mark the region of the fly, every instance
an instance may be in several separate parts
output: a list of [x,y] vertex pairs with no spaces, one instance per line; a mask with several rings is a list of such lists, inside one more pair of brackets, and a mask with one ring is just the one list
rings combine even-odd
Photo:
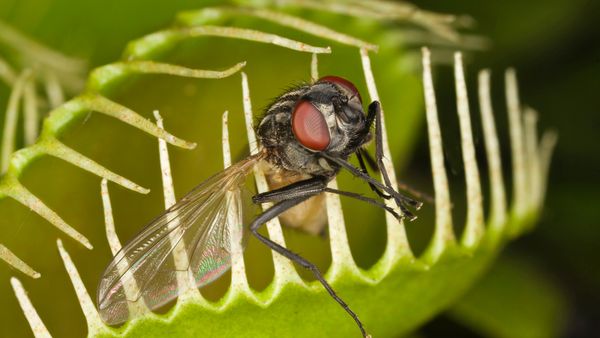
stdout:
[[[252,196],[253,204],[276,203],[249,223],[247,230],[260,241],[273,250],[312,272],[331,296],[354,320],[365,338],[367,334],[358,317],[330,286],[314,264],[272,241],[258,232],[261,225],[282,214],[288,215],[302,203],[307,204],[323,193],[332,193],[360,200],[383,209],[398,219],[406,218],[412,221],[415,217],[408,209],[420,209],[421,203],[401,194],[392,187],[383,163],[380,102],[371,102],[365,115],[361,95],[351,81],[335,76],[326,76],[311,84],[302,85],[279,96],[267,109],[257,128],[257,134],[263,149],[257,154],[250,156],[206,180],[149,224],[117,253],[104,272],[99,284],[97,295],[98,308],[102,318],[108,325],[120,324],[128,319],[128,302],[134,302],[142,298],[150,309],[155,309],[176,298],[182,290],[177,289],[177,272],[170,257],[173,250],[171,240],[184,241],[190,270],[198,288],[209,284],[230,268],[231,264],[229,229],[236,226],[227,215],[231,208],[244,209],[240,189],[255,166],[260,164],[266,171],[272,190]],[[399,209],[399,213],[378,200],[355,193],[326,187],[342,168],[365,181],[379,197],[394,200]],[[365,163],[365,159],[381,171],[384,183],[377,181],[368,174]],[[376,152],[374,161],[363,148],[373,137],[372,129],[373,123]],[[308,232],[317,233],[322,230],[321,221],[316,220],[313,226],[295,225]],[[133,295],[125,293],[124,285],[137,284],[139,291]],[[306,220],[308,215],[296,212],[301,217],[290,217],[290,223]],[[360,168],[354,166],[347,161],[352,154],[357,156]],[[122,266],[128,267],[123,273]]]

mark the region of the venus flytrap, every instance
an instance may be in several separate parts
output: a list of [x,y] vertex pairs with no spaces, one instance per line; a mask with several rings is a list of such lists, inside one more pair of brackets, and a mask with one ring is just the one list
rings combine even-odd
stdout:
[[[87,92],[63,104],[64,98],[62,86],[70,90],[78,87],[73,78],[85,68],[85,63],[62,55],[26,37],[1,22],[3,29],[0,38],[22,53],[25,60],[33,60],[36,66],[45,65],[39,71],[52,107],[56,107],[44,123],[40,139],[30,147],[16,153],[9,159],[14,123],[6,123],[4,128],[9,128],[9,133],[4,133],[3,140],[6,150],[2,152],[3,166],[11,171],[0,181],[0,197],[6,196],[11,197],[27,206],[89,248],[91,244],[85,237],[74,230],[59,216],[18,182],[18,178],[24,168],[36,158],[48,154],[61,158],[95,174],[142,193],[148,193],[146,189],[109,170],[60,142],[56,137],[74,121],[90,110],[106,114],[184,148],[193,148],[194,144],[179,139],[155,127],[135,112],[98,94],[128,76],[136,74],[168,74],[178,76],[202,78],[223,78],[231,75],[243,67],[243,62],[223,72],[192,69],[176,65],[140,60],[146,59],[184,39],[200,36],[217,36],[269,43],[296,50],[315,53],[330,53],[330,49],[313,46],[272,34],[241,28],[196,25],[202,23],[202,18],[211,17],[211,13],[248,15],[295,27],[301,30],[324,38],[374,51],[376,46],[310,21],[262,8],[233,10],[212,8],[207,11],[189,12],[181,15],[179,21],[191,27],[175,28],[146,36],[129,44],[125,55],[126,61],[100,67],[93,71],[87,82]],[[31,143],[34,137],[34,127],[36,118],[33,114],[35,103],[29,89],[25,89],[26,123],[27,143]],[[0,69],[4,79],[10,83],[16,80],[14,72],[6,62],[0,62]],[[342,13],[354,15],[365,8],[354,4],[341,4]],[[327,5],[313,8],[326,11],[331,7]],[[14,106],[21,95],[15,95]]]
[[[452,229],[447,226],[451,216],[436,210],[439,216],[436,231],[427,253],[416,261],[407,261],[397,256],[388,271],[375,267],[369,272],[354,268],[344,235],[343,216],[338,208],[328,200],[328,208],[330,236],[333,258],[327,278],[339,291],[355,303],[371,331],[378,336],[387,336],[395,332],[406,332],[456,298],[495,255],[502,244],[505,231],[492,231],[491,227],[485,230],[475,226],[467,226],[461,242],[455,242]],[[232,284],[226,296],[216,304],[208,303],[200,298],[181,298],[171,312],[160,317],[152,314],[136,319],[117,331],[97,326],[95,309],[91,309],[73,266],[62,248],[62,254],[80,298],[89,324],[89,336],[121,335],[162,337],[161,332],[184,335],[193,332],[208,332],[219,335],[256,334],[279,336],[284,335],[302,336],[311,334],[342,335],[352,334],[354,327],[327,308],[328,303],[323,291],[313,283],[309,284],[301,281],[293,268],[286,269],[284,260],[278,273],[287,274],[286,278],[275,278],[271,287],[259,293],[248,288],[244,275],[243,263],[237,263]],[[440,130],[437,126],[429,66],[428,51],[424,50],[424,80],[428,104],[430,143],[434,174],[445,177],[444,169],[436,165],[442,156]],[[460,54],[456,56],[457,85],[459,105],[466,104]],[[448,196],[447,183],[442,182],[436,185],[436,202],[443,207],[445,202],[440,196]],[[477,193],[467,193],[468,206],[477,212],[481,204],[481,196]],[[467,106],[459,108],[459,117],[463,119],[461,133],[469,132]],[[230,163],[225,114],[223,140],[225,164]],[[540,168],[548,164],[542,161],[539,166],[526,166],[524,174],[533,177],[540,174]],[[243,74],[244,97],[247,113],[251,109],[247,78]],[[298,326],[297,321],[307,321],[315,315],[320,318],[318,326]],[[462,135],[463,147],[473,147],[472,138]],[[529,208],[539,208],[539,200],[532,196],[528,203]],[[485,137],[493,144],[497,140],[487,133],[489,125],[484,129]],[[233,323],[245,321],[243,333]],[[543,160],[541,150],[529,153]],[[295,305],[312,308],[299,313]],[[397,323],[398,316],[407,317],[407,323]],[[464,158],[466,167],[471,165],[468,154]],[[417,299],[426,306],[417,306],[412,299]],[[514,147],[517,152],[524,152],[526,147]],[[523,228],[527,223],[518,222],[515,227]],[[530,128],[524,128],[527,139],[536,139],[526,134]],[[248,128],[252,145],[253,128]],[[278,318],[278,325],[272,326],[274,318]],[[261,316],[247,316],[258,311]],[[312,302],[320,304],[317,308],[311,307]],[[487,95],[485,90],[481,90],[482,98]],[[493,149],[490,158],[497,156]],[[392,312],[381,311],[382,306]],[[479,181],[469,183],[479,186]]]
[[[484,221],[480,183],[474,151],[461,54],[455,56],[455,76],[463,158],[467,179],[467,224],[459,242],[452,228],[451,202],[443,159],[443,147],[431,71],[430,52],[423,49],[423,80],[435,202],[436,220],[434,234],[425,253],[418,258],[413,254],[402,223],[387,218],[387,243],[384,253],[373,267],[363,270],[356,265],[348,242],[343,211],[338,197],[327,193],[326,198],[332,261],[325,278],[357,312],[369,332],[377,337],[389,337],[410,332],[457,300],[474,282],[500,251],[508,235],[523,232],[538,214],[542,204],[552,147],[556,141],[556,134],[545,134],[539,143],[535,134],[535,115],[521,116],[519,104],[515,104],[516,80],[507,82],[507,92],[511,100],[511,130],[512,157],[531,158],[513,167],[513,177],[520,176],[537,180],[528,184],[524,193],[513,199],[511,218],[507,214],[498,144],[489,94],[489,71],[480,74],[479,94],[486,150],[490,170],[491,212]],[[275,268],[275,278],[264,291],[256,291],[249,286],[241,247],[233,247],[232,283],[225,296],[215,303],[208,302],[193,287],[189,297],[181,297],[168,313],[160,315],[149,312],[142,301],[131,305],[129,310],[135,318],[119,328],[107,327],[101,322],[77,271],[64,248],[59,242],[60,253],[74,286],[88,323],[88,336],[137,336],[152,337],[177,336],[347,336],[357,335],[356,327],[336,306],[317,283],[302,280],[290,262],[277,254],[271,255]],[[32,194],[26,195],[18,179],[21,172],[36,157],[49,154],[66,158],[103,178],[102,192],[108,238],[114,254],[118,246],[108,195],[107,179],[144,192],[140,187],[93,161],[74,153],[56,137],[79,116],[90,110],[109,115],[159,138],[164,189],[172,192],[172,179],[165,169],[170,167],[164,141],[183,148],[192,148],[193,144],[177,138],[129,108],[101,94],[123,79],[145,73],[156,73],[182,76],[219,78],[236,74],[243,65],[239,64],[224,72],[205,73],[174,64],[160,63],[149,60],[185,40],[209,35],[257,41],[312,54],[310,75],[314,79],[319,77],[317,54],[332,52],[329,48],[317,47],[268,33],[232,27],[196,26],[205,23],[220,24],[219,20],[211,21],[210,11],[187,12],[179,16],[179,26],[148,35],[129,44],[124,61],[99,68],[88,80],[88,92],[58,107],[45,122],[40,141],[12,156],[10,172],[0,180],[0,196],[14,197],[40,214],[82,243],[86,240]],[[426,15],[417,10],[377,0],[370,9],[355,1],[327,1],[309,8],[321,11],[373,17],[407,18],[438,22],[427,27],[433,31],[447,30],[451,32],[458,19],[448,16]],[[306,21],[299,29],[326,39],[357,47],[370,98],[374,100],[379,98],[369,56],[370,44]],[[241,72],[243,113],[251,153],[259,151],[252,125],[253,113],[250,91],[253,78]],[[278,23],[288,15],[261,9],[219,10],[213,15],[247,15]],[[285,241],[279,222],[275,219],[267,225],[270,238],[285,246]],[[226,113],[222,119],[224,164],[231,164]],[[389,142],[384,136],[384,164],[390,173],[394,173]],[[38,329],[40,321],[31,320],[32,307],[23,306],[23,292],[14,289],[32,326]],[[259,192],[268,189],[263,174],[257,169],[255,176]],[[283,1],[284,6],[300,6],[313,2]],[[384,133],[395,130],[394,125],[382,123]],[[232,206],[229,217],[239,217]],[[398,185],[397,179],[391,174],[392,185]],[[134,284],[127,287],[135,292]],[[238,111],[236,119],[243,119]]]

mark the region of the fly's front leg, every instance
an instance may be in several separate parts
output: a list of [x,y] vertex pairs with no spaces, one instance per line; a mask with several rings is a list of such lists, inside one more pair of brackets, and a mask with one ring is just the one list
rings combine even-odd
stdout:
[[380,170],[375,160],[366,149],[362,148],[360,148],[359,151],[366,161],[366,162],[371,169],[377,172]]
[[334,300],[354,319],[362,333],[363,337],[368,337],[362,323],[358,317],[340,297],[336,293],[323,276],[319,269],[312,263],[295,253],[265,237],[258,232],[261,225],[311,197],[318,193],[306,193],[305,195],[284,200],[282,200],[258,216],[250,225],[250,231],[256,238],[273,250],[308,270],[312,272],[315,277],[323,286]]
[[405,199],[412,200],[407,197],[401,194],[391,187],[381,183],[359,169],[355,167],[347,161],[341,158],[327,154],[326,152],[319,154],[324,158],[333,163],[337,164],[341,167],[347,170],[355,176],[360,178],[366,182],[372,184],[376,187],[384,191],[392,196],[401,210],[404,216],[411,220],[415,220],[415,216],[410,212],[402,202]]
[[[389,176],[383,162],[383,143],[382,136],[381,107],[379,101],[374,101],[369,106],[369,116],[375,115],[375,137],[376,159],[377,163],[382,175],[385,185],[391,189],[395,189],[397,188],[392,186]],[[419,209],[422,204],[406,196],[400,195],[398,196],[394,196],[396,203],[403,213],[410,219],[414,219],[415,217],[406,207],[406,205]]]
[[[362,171],[363,173],[368,175],[368,171],[364,161],[363,158],[363,153],[361,153],[365,150],[359,148],[355,153]],[[390,199],[391,195],[386,194],[383,192],[378,188],[376,186],[369,182],[368,184],[372,191],[376,193],[379,197],[386,199]],[[368,153],[365,151],[364,153],[366,158],[368,159]],[[379,170],[378,167],[377,170]]]
[[[363,152],[372,168],[376,168],[375,170],[380,171],[379,166],[372,158],[366,150],[359,148],[355,153],[359,162],[359,164],[364,174],[368,175],[368,171],[366,167],[365,163],[363,159]],[[377,109],[370,109],[376,102],[379,106],[379,101],[374,101],[369,107],[366,119],[365,128],[363,133],[363,137],[367,137],[375,120],[377,116]],[[387,199],[391,198],[391,196],[384,193],[377,187],[373,183],[369,182],[369,186],[376,194],[382,198]]]
[[402,217],[391,208],[380,202],[371,198],[363,196],[357,193],[350,192],[329,188],[328,187],[324,189],[325,192],[334,193],[339,195],[353,198],[373,205],[381,208],[388,212],[400,221]]

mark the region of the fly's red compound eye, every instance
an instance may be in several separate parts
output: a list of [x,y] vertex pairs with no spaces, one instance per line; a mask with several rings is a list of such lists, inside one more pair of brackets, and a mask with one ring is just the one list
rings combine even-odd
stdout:
[[362,104],[362,99],[360,94],[358,90],[355,85],[351,82],[343,78],[336,76],[326,76],[321,78],[318,82],[329,82],[337,84],[347,89],[355,95],[359,100]]
[[308,101],[299,101],[293,112],[291,121],[293,133],[300,143],[307,148],[316,151],[321,151],[326,149],[330,142],[330,136],[327,124],[321,112]]

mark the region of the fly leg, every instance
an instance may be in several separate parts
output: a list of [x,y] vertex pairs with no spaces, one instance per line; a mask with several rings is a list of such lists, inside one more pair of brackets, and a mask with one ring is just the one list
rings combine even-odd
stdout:
[[[368,175],[368,171],[364,161],[363,158],[363,154],[362,152],[363,150],[359,148],[355,153],[362,171],[363,173]],[[390,199],[391,195],[386,194],[374,185],[372,183],[368,183],[370,188],[374,192],[380,197],[386,199]],[[365,152],[365,158],[373,160],[368,154],[369,153]],[[376,163],[372,162],[378,170]]]
[[298,181],[280,188],[255,195],[252,199],[255,204],[271,202],[278,202],[291,199],[308,196],[313,196],[321,193],[326,186],[329,179],[326,177],[316,176],[305,180]]
[[[368,164],[377,171],[379,171],[379,167],[375,160],[371,157],[367,151],[359,147],[355,153],[359,162],[359,164],[364,174],[368,175],[368,171],[366,167],[365,163],[363,159],[363,153],[367,160]],[[369,109],[368,112],[365,125],[366,126],[363,131],[363,138],[368,137],[368,135],[377,115],[377,109]],[[382,198],[387,199],[391,198],[391,196],[384,193],[376,186],[372,183],[368,182],[369,186],[376,194]],[[374,101],[372,104],[379,101]]]
[[366,164],[373,170],[377,172],[380,170],[375,160],[366,149],[362,148],[360,148],[359,151],[366,161]]
[[258,216],[250,225],[250,230],[255,237],[270,248],[280,254],[306,269],[311,271],[315,277],[323,286],[334,300],[354,319],[362,333],[363,337],[368,337],[362,323],[358,317],[340,297],[336,293],[324,278],[319,269],[312,263],[297,254],[261,235],[258,231],[261,225],[318,193],[311,192],[299,197],[295,197],[287,200],[282,200]]
[[[392,185],[385,167],[383,163],[383,145],[382,136],[381,107],[379,101],[374,101],[368,106],[369,116],[375,114],[375,138],[376,160],[386,186],[392,189],[396,189]],[[401,199],[395,197],[396,204],[400,207],[403,212],[408,211],[402,205],[406,206],[407,205],[419,209],[422,205],[422,203],[414,200],[405,196]],[[410,212],[406,216],[410,218]]]
[[339,195],[348,197],[356,199],[373,205],[381,208],[393,215],[396,219],[401,220],[402,216],[397,213],[394,209],[389,207],[383,203],[368,197],[362,196],[361,194],[350,192],[329,188],[324,189],[325,192],[334,193]]
[[306,196],[311,197],[320,193],[325,192],[332,193],[356,199],[365,202],[383,209],[391,214],[398,219],[402,217],[391,208],[376,200],[356,193],[344,191],[336,189],[328,188],[327,183],[331,180],[327,177],[316,176],[305,180],[296,182],[278,189],[255,195],[252,199],[255,204],[271,202],[278,202],[286,200],[304,197]]
[[[379,101],[374,101],[369,107],[369,115],[373,114],[375,115],[375,135],[376,157],[376,165],[379,169],[387,186],[396,190],[396,187],[392,187],[389,179],[388,174],[383,165],[383,143],[382,139],[381,108]],[[412,195],[417,197],[430,203],[433,203],[433,198],[416,190],[401,182],[397,182],[399,189],[406,191]],[[410,206],[419,209],[422,205],[422,203],[411,199],[404,199]],[[368,161],[369,159],[369,154],[365,153]],[[370,112],[374,110],[374,113]]]
[[324,152],[319,154],[324,158],[332,162],[337,164],[348,171],[355,176],[360,178],[368,183],[372,184],[383,191],[391,195],[402,212],[404,216],[410,220],[414,220],[415,216],[409,211],[402,201],[406,200],[409,201],[414,201],[408,197],[401,194],[392,188],[376,180],[361,170],[355,167],[347,161],[338,157],[332,156]]

